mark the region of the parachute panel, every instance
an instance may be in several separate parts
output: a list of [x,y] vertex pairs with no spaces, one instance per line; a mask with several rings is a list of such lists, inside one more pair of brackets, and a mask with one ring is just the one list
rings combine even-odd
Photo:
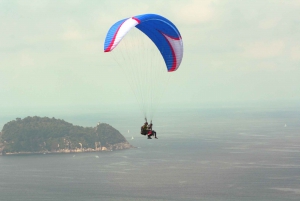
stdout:
[[125,19],[118,22],[113,25],[108,32],[106,37],[104,50],[105,52],[109,52],[113,50],[119,43],[131,28],[135,27],[138,23],[138,21],[132,18],[127,18],[129,19]]

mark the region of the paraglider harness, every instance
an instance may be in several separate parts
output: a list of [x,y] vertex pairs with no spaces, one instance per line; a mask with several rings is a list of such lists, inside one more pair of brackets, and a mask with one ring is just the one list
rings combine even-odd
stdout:
[[[148,126],[147,120],[145,117],[145,122],[146,120],[145,124],[141,127],[141,132],[139,132],[143,135],[145,135],[152,136],[153,134],[153,132],[156,132],[152,130],[152,126],[151,125],[151,129],[148,129],[147,124]],[[152,124],[152,120],[150,124],[152,125]]]
[[141,127],[141,132],[139,132],[143,135],[147,135],[148,134],[148,130],[144,128],[144,126]]
[[149,130],[148,130],[147,126],[148,127],[147,119],[145,117],[145,122],[143,126],[141,128],[141,132],[139,132],[143,135],[147,135]]

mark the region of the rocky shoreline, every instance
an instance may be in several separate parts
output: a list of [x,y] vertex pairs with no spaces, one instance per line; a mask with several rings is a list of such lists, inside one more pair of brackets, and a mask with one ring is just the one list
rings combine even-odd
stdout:
[[120,150],[136,148],[128,143],[129,142],[122,142],[124,143],[119,143],[111,145],[99,147],[95,149],[91,148],[85,148],[79,149],[81,148],[73,149],[60,149],[49,151],[45,150],[47,151],[31,152],[14,152],[12,153],[8,152],[9,153],[2,152],[4,151],[0,149],[0,156],[3,155],[18,155],[37,154],[53,154],[72,153],[79,153],[98,152],[102,152]]

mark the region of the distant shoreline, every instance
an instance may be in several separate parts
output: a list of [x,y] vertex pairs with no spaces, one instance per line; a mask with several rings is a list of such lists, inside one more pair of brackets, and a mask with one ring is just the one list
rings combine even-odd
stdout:
[[[49,152],[50,151],[44,152],[26,152],[10,153],[0,153],[0,156],[9,156],[26,155],[36,155],[53,154],[64,154],[81,153],[88,153],[99,152],[97,153],[104,152],[117,151],[119,150],[107,150],[105,151],[80,151],[82,152],[73,151],[67,152],[63,151]],[[133,148],[135,148],[134,146]],[[129,149],[131,149],[130,147]],[[122,150],[121,148],[120,150]]]
[[108,146],[109,147],[103,147],[105,146],[95,149],[90,148],[84,149],[62,149],[55,151],[48,151],[30,152],[8,152],[6,153],[0,152],[0,156],[18,155],[22,155],[39,154],[61,154],[78,153],[82,153],[101,152],[105,152],[112,151],[129,149],[136,148],[128,143],[129,142],[123,142],[125,143],[120,143]]

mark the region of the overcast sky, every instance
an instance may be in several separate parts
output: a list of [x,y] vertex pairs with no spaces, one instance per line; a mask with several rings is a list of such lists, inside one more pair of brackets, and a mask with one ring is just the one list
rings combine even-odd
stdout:
[[121,108],[126,104],[136,104],[129,87],[125,87],[111,64],[111,59],[103,51],[103,45],[106,34],[111,25],[121,19],[144,13],[157,13],[171,20],[181,32],[184,45],[184,54],[181,66],[174,74],[171,83],[174,90],[170,90],[164,101],[181,109],[187,106],[203,107],[212,103],[252,102],[300,101],[300,0],[245,0],[241,1],[233,0],[138,0],[128,0],[124,1],[114,0],[16,0],[0,0],[0,110],[2,114],[25,114],[32,116],[44,110],[46,116],[48,111],[81,112],[87,110],[100,110],[114,108]]

